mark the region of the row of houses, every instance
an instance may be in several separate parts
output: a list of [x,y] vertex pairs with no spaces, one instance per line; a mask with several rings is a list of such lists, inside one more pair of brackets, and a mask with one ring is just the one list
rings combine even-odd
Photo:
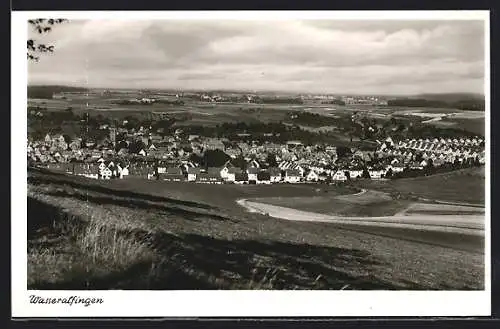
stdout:
[[[233,166],[229,162],[222,167],[215,167],[203,168],[188,166],[170,167],[158,173],[157,179],[167,181],[182,181],[204,183],[218,183],[263,184],[336,181],[361,178],[363,174],[363,169],[359,168],[351,168],[347,169],[335,168],[330,169],[310,168],[305,168],[297,164],[281,163],[277,167],[261,168],[257,166],[249,166],[246,170]],[[397,165],[391,165],[386,168],[369,168],[368,173],[372,179],[383,179],[389,169],[395,172],[403,171],[404,167],[401,166]]]
[[105,160],[101,158],[97,162],[93,163],[50,163],[45,165],[44,167],[51,170],[79,176],[83,176],[88,178],[109,180],[114,178],[121,179],[125,178],[129,176],[129,165],[109,160]]
[[[262,168],[252,164],[245,170],[233,166],[229,163],[221,167],[213,167],[205,168],[195,167],[191,162],[175,166],[134,165],[118,163],[108,160],[99,159],[96,163],[77,163],[47,164],[45,168],[95,179],[121,179],[131,177],[137,177],[145,179],[175,182],[190,182],[220,184],[224,183],[247,184],[299,183],[306,182],[345,181],[349,179],[361,178],[364,170],[360,168],[340,169],[305,168],[297,164],[293,165],[282,163],[277,167]],[[395,164],[385,169],[370,168],[368,171],[372,179],[383,179],[389,168],[394,172],[405,169]]]
[[442,139],[410,140],[400,141],[396,143],[389,137],[384,142],[380,142],[376,152],[380,157],[395,157],[406,163],[413,160],[418,156],[426,160],[431,160],[438,165],[445,163],[450,163],[455,161],[464,162],[470,160],[478,160],[481,164],[485,164],[485,157],[484,142],[482,138],[452,139]]

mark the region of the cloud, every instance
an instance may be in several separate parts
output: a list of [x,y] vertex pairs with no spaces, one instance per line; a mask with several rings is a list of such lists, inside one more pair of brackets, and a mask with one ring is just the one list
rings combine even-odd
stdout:
[[454,92],[481,92],[483,88],[484,68],[484,39],[482,22],[474,21],[333,21],[322,20],[291,21],[159,21],[89,20],[72,22],[58,26],[39,41],[55,44],[55,52],[42,57],[40,62],[29,64],[29,80],[33,83],[46,83],[85,84],[90,86],[117,87],[264,89],[340,93],[405,93],[410,90]]

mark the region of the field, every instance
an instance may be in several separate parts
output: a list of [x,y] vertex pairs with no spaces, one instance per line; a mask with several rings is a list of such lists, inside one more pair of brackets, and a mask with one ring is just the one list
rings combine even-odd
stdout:
[[[484,214],[484,168],[474,168],[431,176],[385,181],[362,181],[354,183],[359,187],[371,189],[370,190],[350,195],[322,194],[323,195],[289,197],[282,195],[278,197],[263,197],[251,198],[250,200],[262,203],[335,216],[358,217],[367,217],[390,216],[403,213],[407,215],[424,214],[449,215]],[[434,203],[435,201],[479,205],[475,207]],[[400,194],[406,197],[394,199],[394,196]],[[427,202],[417,202],[411,199],[420,199]]]
[[330,215],[343,216],[351,217],[352,216],[368,217],[385,216],[390,216],[405,209],[409,206],[410,202],[406,200],[394,200],[387,194],[374,191],[368,191],[359,195],[335,196],[297,197],[258,198],[252,199],[258,202],[308,211]]
[[388,193],[399,194],[433,200],[452,202],[467,204],[466,203],[484,205],[485,201],[485,168],[483,167],[466,169],[424,177],[409,178],[383,181],[363,181],[356,184],[359,187],[383,191]]
[[[118,105],[117,101],[133,97],[110,98],[93,95],[88,97],[82,96],[70,100],[38,99],[28,99],[28,106],[40,106],[52,111],[60,111],[71,107],[76,114],[89,110],[95,114],[111,114],[116,117],[123,117],[135,113],[162,112],[168,113],[173,117],[189,116],[189,121],[178,121],[176,125],[194,124],[212,126],[225,122],[239,122],[243,121],[248,123],[261,122],[285,122],[287,118],[287,113],[291,111],[305,111],[331,117],[349,116],[357,112],[362,113],[375,119],[389,120],[392,116],[409,119],[414,118],[418,121],[423,121],[442,116],[441,120],[433,121],[428,123],[441,127],[450,127],[464,129],[472,133],[484,134],[485,113],[477,111],[462,111],[454,109],[393,107],[364,105],[320,105],[313,103],[300,105],[284,104],[219,103],[209,103],[192,100],[187,100],[185,105],[154,104],[150,105]],[[332,127],[325,127],[318,130],[330,131]],[[310,129],[317,130],[317,127]]]
[[408,208],[403,211],[405,215],[427,214],[438,215],[462,215],[477,214],[484,215],[485,211],[484,208],[476,207],[453,205],[441,204],[419,203],[412,203]]
[[444,235],[438,232],[422,233],[400,229],[389,230],[377,228],[368,229],[323,223],[290,222],[248,212],[234,202],[239,198],[332,196],[337,197],[360,191],[332,186],[314,185],[249,186],[191,184],[125,180],[104,182],[34,170],[30,170],[28,180],[28,287],[32,289],[417,289],[484,289],[483,255],[480,246],[483,242],[475,237]]

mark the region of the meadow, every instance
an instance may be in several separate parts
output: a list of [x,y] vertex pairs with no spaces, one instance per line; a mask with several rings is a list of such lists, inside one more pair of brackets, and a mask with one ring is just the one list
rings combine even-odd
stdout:
[[[467,131],[479,134],[484,134],[485,113],[477,111],[464,111],[446,108],[421,108],[395,107],[364,105],[333,105],[319,104],[312,102],[299,105],[287,104],[220,103],[210,103],[193,100],[187,100],[184,105],[158,103],[150,105],[123,105],[118,102],[124,99],[103,97],[94,94],[88,97],[80,97],[68,100],[60,99],[28,99],[28,106],[33,107],[39,106],[52,111],[60,111],[71,107],[76,114],[89,111],[95,115],[102,114],[109,114],[119,118],[135,113],[142,114],[152,112],[163,112],[168,113],[173,117],[189,116],[189,121],[181,120],[175,124],[181,126],[190,124],[213,126],[225,122],[245,122],[249,123],[262,122],[284,122],[288,120],[288,113],[292,111],[305,111],[331,117],[351,116],[355,113],[362,113],[374,119],[381,120],[388,120],[392,117],[409,119],[414,118],[418,121],[424,121],[434,117],[449,115],[441,120],[428,122],[439,127],[449,127],[463,129]],[[328,127],[319,130],[332,130]],[[310,129],[316,130],[317,126]]]
[[373,180],[360,181],[355,184],[357,187],[378,190],[386,192],[392,195],[404,196],[408,198],[419,198],[424,200],[441,201],[463,204],[472,204],[484,206],[485,202],[485,188],[486,184],[485,177],[485,166],[475,168],[471,168],[453,171],[429,176],[379,181]]
[[263,198],[263,197],[252,199],[254,201],[279,206],[292,208],[300,210],[330,215],[352,217],[356,216],[365,217],[391,216],[405,209],[410,205],[410,201],[406,200],[393,200],[388,194],[375,191],[368,191],[357,195],[334,195],[306,197],[271,197]]
[[399,229],[362,228],[323,223],[289,222],[247,212],[234,201],[242,197],[302,197],[329,194],[339,196],[360,191],[346,187],[307,185],[253,186],[187,184],[156,181],[99,181],[35,170],[28,170],[28,289],[292,289],[414,289],[418,290],[455,289],[482,289],[484,284],[482,241],[476,237],[445,235],[435,231],[425,234]]

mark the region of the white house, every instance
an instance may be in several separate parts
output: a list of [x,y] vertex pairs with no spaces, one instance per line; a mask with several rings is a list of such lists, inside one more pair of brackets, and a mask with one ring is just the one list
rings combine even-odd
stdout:
[[346,176],[344,171],[342,170],[337,170],[333,176],[332,175],[332,180],[341,181],[345,181],[347,180],[347,176]]
[[[222,171],[221,169],[221,175],[222,179],[228,182],[235,182],[236,178],[236,174],[241,173],[241,171],[239,168],[231,167],[232,168],[227,168],[227,170],[224,170],[225,169],[224,167]],[[223,171],[224,171],[224,175],[223,176]]]
[[105,167],[103,170],[100,170],[100,174],[102,179],[110,179],[112,175],[112,172],[110,168]]
[[284,181],[288,183],[296,183],[300,182],[301,174],[300,176],[300,171],[296,169],[286,169],[285,172]]
[[389,165],[387,168],[387,170],[391,169],[394,174],[399,173],[404,171],[405,167],[404,165],[400,164],[392,164],[394,165]]
[[381,179],[382,177],[382,176],[386,174],[386,171],[382,169],[371,169],[369,170],[370,178],[373,179]]
[[98,167],[100,171],[102,171],[107,168],[106,164],[105,163],[103,159],[102,163],[101,161]]
[[318,173],[313,170],[311,170],[306,176],[306,180],[308,181],[312,181],[317,182],[319,180],[319,176]]
[[188,182],[191,182],[196,181],[197,177],[200,173],[200,169],[199,168],[189,167],[187,169],[187,178]]
[[351,179],[360,178],[362,176],[363,170],[359,169],[349,169],[348,171]]
[[248,179],[248,181],[253,181],[257,182],[258,178],[257,175],[260,170],[257,168],[252,167],[247,169]]
[[220,173],[221,178],[225,180],[226,180],[229,172],[229,168],[231,167],[227,162],[221,170]]
[[128,176],[129,174],[129,172],[128,165],[123,167],[118,164],[117,166],[119,178],[121,179],[125,176]]

